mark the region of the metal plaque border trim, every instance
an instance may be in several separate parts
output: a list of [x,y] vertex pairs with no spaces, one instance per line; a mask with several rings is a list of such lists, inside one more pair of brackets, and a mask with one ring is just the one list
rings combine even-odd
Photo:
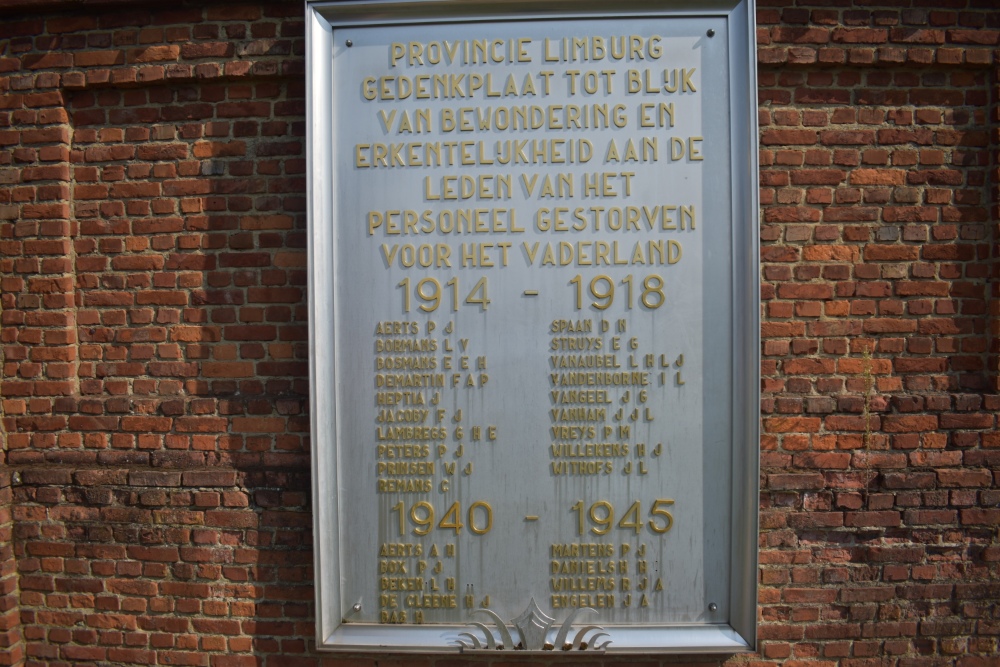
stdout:
[[493,0],[484,3],[465,0],[434,0],[347,2],[306,2],[308,273],[310,403],[315,586],[316,648],[323,650],[417,653],[452,653],[461,650],[448,644],[466,626],[441,624],[400,626],[347,622],[337,610],[344,609],[341,586],[342,549],[348,548],[339,519],[339,450],[320,445],[336,441],[336,359],[333,334],[338,312],[334,287],[333,193],[331,187],[336,138],[333,131],[333,31],[336,27],[409,23],[652,16],[723,17],[729,24],[731,164],[733,183],[733,408],[731,545],[731,614],[728,624],[672,624],[609,626],[615,640],[605,651],[616,654],[728,654],[755,651],[757,643],[757,596],[760,399],[759,224],[758,151],[755,0],[623,0],[612,4],[604,0]]

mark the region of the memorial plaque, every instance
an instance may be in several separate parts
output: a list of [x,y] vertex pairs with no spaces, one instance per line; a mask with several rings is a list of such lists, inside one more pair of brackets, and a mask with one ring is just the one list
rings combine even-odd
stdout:
[[745,3],[389,3],[313,3],[308,6],[311,391],[318,646],[343,650],[668,652],[752,650],[755,640],[759,372],[755,92],[752,5]]

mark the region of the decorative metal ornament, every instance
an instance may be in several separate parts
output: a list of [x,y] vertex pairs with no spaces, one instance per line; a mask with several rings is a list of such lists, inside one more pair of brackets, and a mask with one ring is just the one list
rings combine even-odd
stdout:
[[[560,649],[565,651],[578,650],[603,651],[611,642],[610,638],[598,644],[599,639],[610,636],[601,626],[590,624],[578,629],[572,641],[566,641],[578,616],[585,612],[598,613],[592,608],[581,608],[574,611],[557,630],[553,627],[556,619],[547,615],[540,609],[532,597],[527,607],[520,615],[510,621],[514,627],[508,627],[497,613],[487,609],[475,610],[472,614],[485,614],[493,620],[496,630],[489,628],[486,624],[474,621],[468,624],[480,632],[462,632],[452,644],[466,651],[487,650],[522,650],[535,651]],[[516,645],[512,631],[519,636]],[[549,642],[549,635],[554,632],[555,636]]]

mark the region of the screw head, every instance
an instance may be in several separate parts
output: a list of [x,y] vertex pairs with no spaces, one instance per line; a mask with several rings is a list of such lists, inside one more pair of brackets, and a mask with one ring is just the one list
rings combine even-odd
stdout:
[[345,45],[349,48],[353,46],[353,41],[349,39],[345,41]]
[[715,33],[715,30],[713,29],[708,29],[706,34],[707,34],[708,37],[714,37]]
[[716,603],[713,602],[708,605],[708,611],[713,612],[717,611],[718,607]]
[[362,606],[360,602],[353,604],[352,610],[356,613],[361,611]]

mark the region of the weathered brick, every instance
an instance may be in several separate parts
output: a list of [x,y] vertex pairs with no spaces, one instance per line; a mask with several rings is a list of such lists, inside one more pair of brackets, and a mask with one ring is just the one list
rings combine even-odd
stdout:
[[128,473],[128,483],[133,486],[172,487],[180,486],[181,478],[181,473],[177,472],[163,471],[147,471],[133,470]]
[[233,471],[187,471],[183,473],[183,484],[186,486],[205,487],[214,486],[233,486],[236,482],[236,473]]

